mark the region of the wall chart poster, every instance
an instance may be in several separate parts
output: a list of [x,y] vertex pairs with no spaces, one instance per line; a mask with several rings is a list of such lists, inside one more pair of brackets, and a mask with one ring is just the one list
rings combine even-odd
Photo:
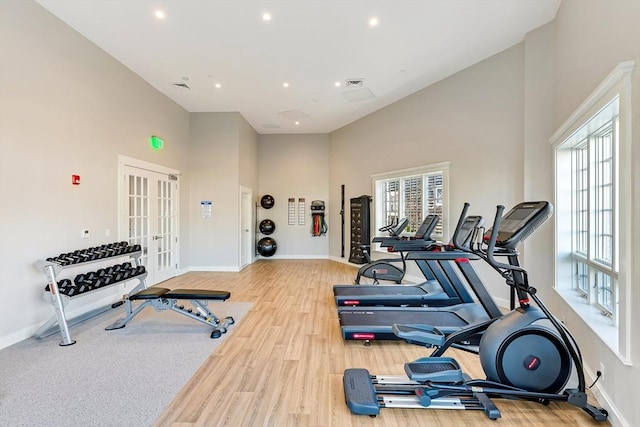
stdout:
[[202,218],[211,218],[212,216],[212,201],[202,201],[200,202],[201,208],[201,214]]

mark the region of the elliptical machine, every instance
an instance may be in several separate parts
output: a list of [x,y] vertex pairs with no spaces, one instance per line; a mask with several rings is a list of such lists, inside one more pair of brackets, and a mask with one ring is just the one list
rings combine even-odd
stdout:
[[[582,359],[577,343],[568,330],[550,312],[537,295],[537,290],[529,285],[527,271],[521,266],[496,262],[495,254],[507,249],[513,249],[551,216],[553,209],[549,202],[520,203],[503,217],[504,206],[498,206],[493,227],[482,236],[487,245],[486,252],[477,248],[473,252],[482,257],[505,278],[508,285],[513,287],[518,297],[519,307],[487,325],[479,346],[479,358],[487,379],[471,379],[461,371],[455,359],[444,357],[427,357],[405,364],[406,377],[390,376],[371,376],[366,369],[346,369],[343,380],[346,402],[352,413],[376,416],[383,407],[459,409],[482,409],[490,419],[500,418],[500,412],[490,399],[494,397],[535,401],[545,404],[551,401],[563,401],[582,409],[597,421],[605,421],[608,415],[607,410],[588,404]],[[410,336],[412,343],[434,344],[438,342],[438,332],[436,328],[397,325],[394,329],[399,336]],[[574,367],[577,375],[577,387],[565,389]],[[531,300],[538,306],[532,308]]]

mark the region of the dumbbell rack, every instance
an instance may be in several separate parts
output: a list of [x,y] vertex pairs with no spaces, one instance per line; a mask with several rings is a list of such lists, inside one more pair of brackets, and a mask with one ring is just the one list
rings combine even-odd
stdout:
[[[134,260],[137,268],[142,265],[141,260],[142,250],[138,250],[133,252],[117,254],[97,259],[80,262],[64,265],[59,261],[43,260],[36,261],[37,268],[43,271],[48,281],[48,291],[45,289],[45,298],[54,306],[55,314],[48,320],[34,333],[34,337],[38,339],[48,336],[55,332],[55,326],[57,325],[62,336],[62,341],[59,346],[68,346],[77,343],[71,337],[69,330],[70,323],[75,324],[104,312],[112,308],[111,305],[96,309],[71,320],[66,319],[65,307],[70,301],[95,292],[95,290],[71,296],[65,295],[61,293],[58,287],[58,281],[57,277],[66,269],[82,267],[91,264],[105,261],[109,259],[122,258],[126,256]],[[113,282],[96,290],[104,289],[134,279],[138,279],[139,283],[130,293],[136,293],[142,290],[146,289],[146,279],[148,272]]]

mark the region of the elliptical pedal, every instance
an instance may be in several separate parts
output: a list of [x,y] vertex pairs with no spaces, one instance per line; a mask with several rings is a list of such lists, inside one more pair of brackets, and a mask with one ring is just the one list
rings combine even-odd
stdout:
[[345,370],[343,378],[343,384],[346,404],[352,413],[360,415],[366,415],[375,416],[380,413],[380,407],[375,389],[372,383],[371,376],[366,369],[353,368]]
[[405,372],[409,379],[420,383],[424,383],[428,381],[444,383],[458,383],[463,381],[463,373],[458,363],[455,359],[447,357],[424,357],[408,363],[404,365]]

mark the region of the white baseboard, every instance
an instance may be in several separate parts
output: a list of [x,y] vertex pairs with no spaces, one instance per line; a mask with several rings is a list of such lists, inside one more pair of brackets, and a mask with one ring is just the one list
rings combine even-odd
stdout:
[[[65,317],[70,324],[76,319],[95,310],[107,307],[120,300],[128,287],[132,287],[132,281],[126,281],[112,288],[102,288],[94,291],[92,296],[86,295],[81,301],[73,300],[65,306]],[[32,337],[49,318],[47,318],[36,324],[25,327],[6,336],[0,337],[0,349],[10,346],[24,340]],[[55,309],[51,305],[50,318],[55,317]],[[73,330],[70,326],[70,334],[73,339]],[[57,329],[54,333],[60,335]],[[53,325],[52,330],[58,327]]]
[[266,257],[258,256],[257,258],[258,260],[281,259],[328,259],[330,258],[326,255],[301,255],[287,254],[284,254],[280,255],[275,255],[270,257]]
[[237,266],[192,266],[182,270],[181,274],[188,272],[239,272],[240,268]]
[[349,262],[347,257],[341,257],[329,256],[328,259],[333,261],[338,262],[349,265],[358,268],[365,264],[357,264]]
[[0,337],[0,349],[8,347],[19,342],[32,337],[35,332],[39,327],[39,325],[32,326],[26,327],[7,336]]
[[[592,390],[592,391],[599,405],[608,411],[608,420],[613,427],[631,427],[631,426],[620,413],[600,382],[597,382]],[[592,384],[595,380],[596,376],[585,365],[584,370],[586,384]]]

